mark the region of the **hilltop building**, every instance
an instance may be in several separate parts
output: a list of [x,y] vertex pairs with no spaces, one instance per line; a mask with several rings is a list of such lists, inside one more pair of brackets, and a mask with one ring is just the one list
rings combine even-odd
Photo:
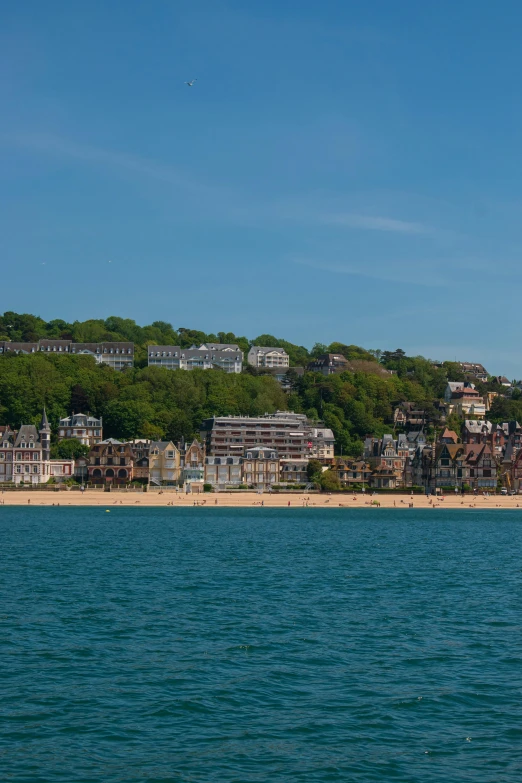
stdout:
[[198,347],[194,346],[188,349],[183,349],[179,346],[165,345],[166,346],[152,345],[148,347],[148,366],[158,366],[170,369],[192,370],[197,368],[206,370],[211,369],[219,369],[229,373],[242,373],[243,353],[237,345],[219,344],[203,344]]
[[345,357],[341,354],[323,354],[315,359],[306,366],[309,372],[319,372],[326,376],[343,372],[349,369],[349,363]]
[[0,354],[16,353],[29,354],[41,353],[50,354],[89,355],[93,357],[98,364],[105,364],[116,370],[121,370],[133,366],[134,360],[134,343],[128,342],[75,343],[71,340],[58,340],[42,339],[36,342],[22,342],[0,341]]
[[252,346],[248,354],[248,364],[255,367],[262,368],[289,368],[289,357],[286,351],[282,348],[272,347]]

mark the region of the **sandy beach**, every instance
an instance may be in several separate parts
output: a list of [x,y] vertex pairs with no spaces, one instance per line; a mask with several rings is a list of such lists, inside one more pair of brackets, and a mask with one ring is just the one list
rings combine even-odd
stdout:
[[0,494],[0,505],[43,506],[98,506],[108,508],[112,506],[156,506],[259,507],[283,507],[352,508],[359,507],[376,509],[380,507],[402,509],[411,507],[418,508],[458,508],[513,509],[522,508],[522,496],[499,496],[467,495],[463,497],[450,494],[435,498],[418,495],[381,495],[341,493],[324,494],[256,493],[225,493],[184,494],[168,490],[143,493],[122,491],[107,493],[89,489],[83,493],[65,490],[55,491],[39,491],[5,491]]

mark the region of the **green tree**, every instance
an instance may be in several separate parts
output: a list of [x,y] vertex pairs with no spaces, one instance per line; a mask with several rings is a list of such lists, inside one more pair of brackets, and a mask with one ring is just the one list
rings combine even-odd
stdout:
[[320,481],[321,489],[324,491],[337,491],[340,489],[340,485],[339,480],[335,473],[330,469],[328,469],[322,473]]
[[87,456],[89,453],[89,447],[86,445],[75,439],[65,439],[51,446],[51,458],[70,459],[76,459]]
[[318,484],[320,483],[322,474],[322,463],[316,459],[312,459],[308,462],[307,469],[307,476],[309,481]]

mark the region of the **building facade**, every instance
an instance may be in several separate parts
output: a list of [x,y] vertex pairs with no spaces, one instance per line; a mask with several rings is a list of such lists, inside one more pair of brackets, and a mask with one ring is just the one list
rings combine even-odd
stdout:
[[149,468],[149,454],[151,441],[147,439],[134,439],[128,442],[132,450],[133,470],[132,478],[143,483],[148,483],[150,475]]
[[79,413],[60,419],[58,431],[58,441],[65,439],[75,439],[90,447],[103,440],[102,419],[86,414]]
[[243,469],[244,482],[249,486],[261,491],[267,490],[279,482],[280,466],[279,459],[276,451],[268,447],[259,446],[251,448],[245,451]]
[[307,369],[312,372],[319,372],[326,376],[343,372],[349,369],[349,364],[346,358],[341,354],[323,354],[308,364]]
[[478,363],[466,362],[459,362],[460,367],[463,372],[468,375],[474,376],[478,380],[482,382],[488,382],[489,375],[487,371],[482,364]]
[[240,487],[243,482],[243,458],[239,456],[217,457],[208,455],[205,459],[205,483],[211,484],[215,490],[224,490],[229,487],[236,488]]
[[[367,438],[364,443],[364,459],[368,461],[373,471],[380,470],[380,482],[378,486],[396,487],[405,486],[407,473],[406,468],[410,455],[410,448],[408,440],[404,434],[400,434],[396,440],[392,435],[387,434],[380,438]],[[383,483],[386,477],[390,478],[384,469],[394,474],[395,482]]]
[[37,353],[54,354],[67,354],[71,355],[82,354],[92,356],[98,364],[105,364],[116,370],[120,370],[134,366],[134,344],[130,342],[75,343],[70,340],[54,340],[42,339],[36,342],[30,343],[0,341],[0,354],[17,353],[33,354]]
[[106,483],[117,484],[125,484],[133,480],[134,461],[132,445],[115,439],[108,439],[92,447],[89,456],[88,475],[91,482],[97,484]]
[[195,439],[191,444],[187,445],[182,444],[180,449],[181,455],[181,465],[182,469],[181,474],[183,484],[191,490],[193,486],[196,489],[202,488],[204,482],[205,468],[204,462],[205,460],[205,449],[203,444]]
[[150,445],[149,458],[150,483],[159,486],[172,486],[179,483],[181,475],[181,456],[179,450],[172,441],[152,441]]
[[318,459],[326,464],[333,460],[334,442],[333,432],[327,428],[317,426],[317,422],[309,422],[305,415],[279,411],[274,414],[266,414],[260,417],[238,416],[213,417],[202,422],[201,435],[206,447],[206,455],[214,456],[242,455],[247,448],[262,446],[276,450],[280,459]]
[[472,416],[476,416],[479,418],[484,418],[486,413],[486,406],[484,400],[476,389],[461,387],[452,392],[450,401],[447,406],[447,415],[454,413],[461,417]]
[[310,459],[315,459],[324,464],[333,464],[334,458],[334,454],[335,440],[333,432],[330,428],[320,427],[310,427],[308,431],[309,437],[307,443],[307,457]]
[[367,461],[347,458],[338,458],[332,468],[341,486],[351,488],[355,486],[356,488],[369,487],[371,482],[372,470],[371,466]]
[[179,346],[148,346],[148,365],[163,367],[167,369],[193,370],[198,368],[206,370],[211,369],[218,369],[228,373],[242,373],[243,354],[238,346],[223,344],[209,344],[182,350]]
[[249,351],[248,356],[248,364],[255,367],[262,368],[289,368],[289,356],[285,350],[281,348],[272,347],[252,346]]
[[74,473],[74,460],[64,459],[50,459],[51,429],[44,409],[41,423],[39,429],[33,425],[22,425],[17,432],[6,428],[1,436],[0,445],[0,483],[31,484],[45,484],[51,479],[58,482],[72,477]]
[[284,485],[291,484],[308,484],[308,477],[307,470],[309,459],[280,459],[280,470],[279,483]]
[[475,385],[469,382],[448,382],[445,389],[444,396],[444,400],[447,404],[451,402],[451,398],[453,393],[460,389],[475,389]]

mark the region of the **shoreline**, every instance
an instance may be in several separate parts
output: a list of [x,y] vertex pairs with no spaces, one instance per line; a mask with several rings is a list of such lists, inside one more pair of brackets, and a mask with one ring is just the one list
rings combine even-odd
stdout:
[[65,490],[57,491],[0,491],[0,506],[50,507],[54,506],[97,507],[170,507],[247,508],[251,507],[270,508],[403,508],[439,508],[463,509],[467,508],[486,509],[522,509],[522,495],[502,496],[445,495],[433,499],[424,495],[380,495],[341,493],[318,495],[313,494],[267,493],[246,492],[239,495],[225,492],[217,493],[184,494],[167,490],[152,493],[122,492],[107,493],[89,489],[83,493]]

